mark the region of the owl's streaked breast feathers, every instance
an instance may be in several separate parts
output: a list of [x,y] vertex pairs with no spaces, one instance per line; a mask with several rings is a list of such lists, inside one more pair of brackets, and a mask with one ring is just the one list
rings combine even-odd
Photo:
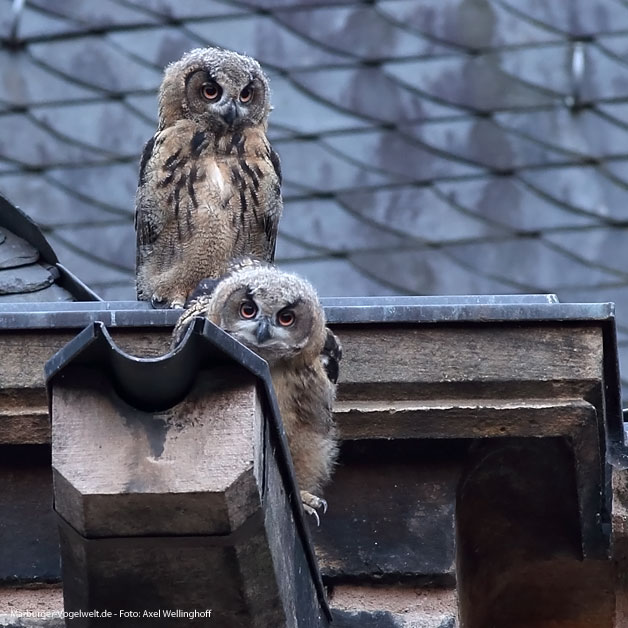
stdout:
[[137,249],[136,269],[138,299],[151,301],[158,306],[182,306],[202,278],[222,276],[233,258],[249,255],[272,261],[274,257],[277,229],[282,210],[280,190],[281,176],[279,161],[266,136],[267,119],[270,108],[268,81],[256,60],[228,51],[210,48],[194,50],[167,68],[160,91],[159,126],[155,135],[146,145],[141,159],[135,218]]

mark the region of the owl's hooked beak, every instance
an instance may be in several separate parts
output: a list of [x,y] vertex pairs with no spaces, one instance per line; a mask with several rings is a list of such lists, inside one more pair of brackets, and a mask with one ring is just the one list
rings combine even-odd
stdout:
[[227,125],[227,126],[231,127],[234,121],[238,116],[238,111],[237,106],[234,100],[231,100],[228,105],[226,109],[220,114]]
[[268,318],[266,317],[262,317],[259,322],[256,332],[256,339],[260,344],[270,339],[272,336]]

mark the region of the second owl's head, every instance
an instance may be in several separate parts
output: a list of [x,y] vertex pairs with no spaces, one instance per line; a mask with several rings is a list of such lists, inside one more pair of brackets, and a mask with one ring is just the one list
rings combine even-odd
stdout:
[[240,130],[248,126],[265,125],[270,111],[270,93],[268,80],[256,59],[231,51],[217,48],[205,48],[191,50],[179,60],[166,67],[159,95],[159,119],[160,128],[171,126],[181,119],[192,119],[217,133]]
[[232,274],[218,284],[211,298],[212,304],[210,317],[212,321],[262,357],[272,365],[281,360],[292,359],[300,355],[309,360],[321,353],[326,335],[324,313],[312,284],[297,276],[267,265],[267,267],[240,270]]

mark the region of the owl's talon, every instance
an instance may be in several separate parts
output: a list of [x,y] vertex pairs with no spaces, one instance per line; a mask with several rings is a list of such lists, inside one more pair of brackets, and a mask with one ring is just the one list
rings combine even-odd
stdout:
[[164,309],[169,307],[167,299],[160,297],[156,295],[152,295],[150,300],[151,306],[155,309]]
[[325,500],[306,491],[300,491],[301,498],[304,510],[308,514],[315,517],[318,525],[320,525],[320,519],[317,510],[323,508],[323,514],[326,513],[328,505]]
[[317,527],[321,526],[320,525],[320,518],[317,511],[313,508],[307,504],[303,503],[303,507],[305,512],[309,515],[314,517],[315,518]]
[[184,300],[177,298],[171,301],[166,298],[160,297],[154,294],[151,298],[151,306],[155,309],[183,309],[185,304]]

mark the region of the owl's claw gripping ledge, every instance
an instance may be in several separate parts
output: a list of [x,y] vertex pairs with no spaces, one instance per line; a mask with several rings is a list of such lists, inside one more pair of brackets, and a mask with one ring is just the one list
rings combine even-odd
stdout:
[[166,298],[162,298],[155,294],[153,294],[150,301],[153,308],[156,309],[166,309],[170,308],[177,309],[183,309],[185,304],[184,300],[180,298],[176,298],[170,301]]
[[320,526],[320,518],[317,510],[323,508],[323,514],[326,513],[328,504],[325,500],[314,495],[306,491],[301,491],[300,493],[304,511],[315,518],[318,526]]

